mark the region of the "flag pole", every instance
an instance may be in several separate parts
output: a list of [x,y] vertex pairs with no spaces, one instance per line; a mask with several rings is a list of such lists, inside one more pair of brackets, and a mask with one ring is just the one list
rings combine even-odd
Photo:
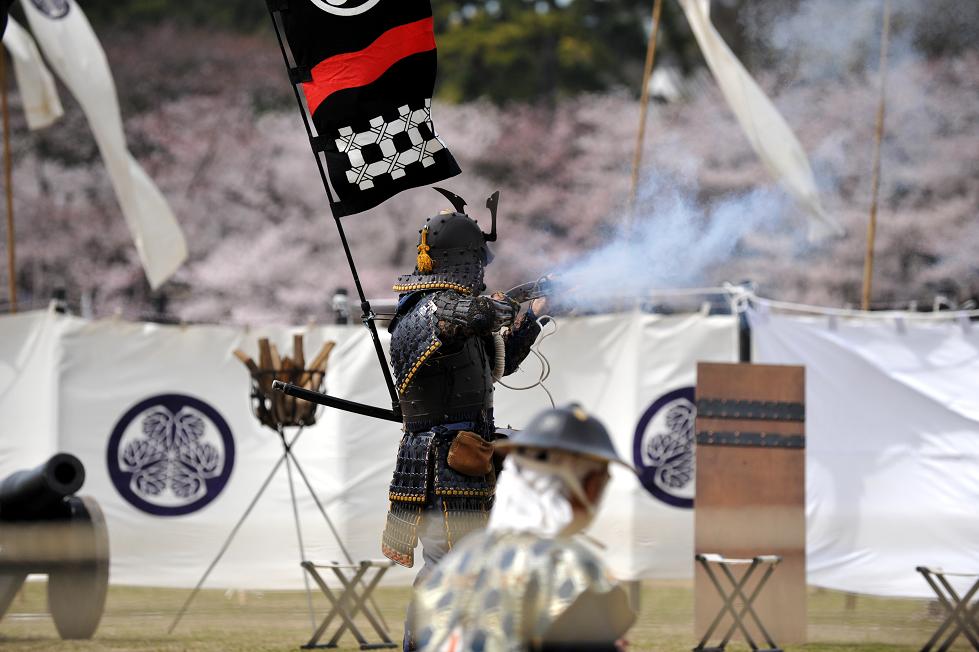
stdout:
[[[392,404],[390,414],[400,421],[401,417],[400,399],[380,340],[375,321],[376,317],[365,294],[340,217],[333,217],[361,304],[362,314],[362,321],[370,334]],[[296,70],[292,67],[280,26],[281,10],[277,1],[268,0],[267,3],[281,53],[285,64],[290,74],[290,80],[307,135],[309,139],[324,188],[332,204],[333,196],[323,161],[314,143],[317,137],[314,133],[312,124],[299,90],[299,80],[293,77]],[[340,409],[347,409],[339,405],[333,404]]]
[[16,253],[15,248],[13,195],[12,180],[12,164],[10,142],[10,134],[6,54],[5,50],[0,46],[0,105],[2,105],[3,151],[6,204],[6,214],[8,274],[10,309],[12,313],[17,313]]
[[640,118],[633,164],[629,205],[629,221],[634,221],[635,205],[637,197],[646,127],[649,101],[649,85],[655,61],[662,6],[662,0],[654,0],[651,30],[648,42],[642,84],[640,103]]
[[883,22],[880,55],[880,92],[876,120],[875,144],[872,173],[872,189],[870,211],[867,232],[867,238],[863,278],[862,299],[862,310],[869,310],[874,266],[874,253],[879,197],[879,192],[881,161],[881,146],[884,129],[886,98],[886,75],[890,25],[890,0],[883,0]]

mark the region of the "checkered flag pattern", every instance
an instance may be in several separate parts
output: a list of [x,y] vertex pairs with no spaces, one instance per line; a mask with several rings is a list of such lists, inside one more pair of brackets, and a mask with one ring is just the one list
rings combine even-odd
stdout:
[[427,168],[435,164],[434,154],[446,147],[434,130],[431,118],[431,99],[426,99],[423,106],[416,109],[407,104],[398,108],[398,117],[388,122],[382,115],[369,120],[369,130],[357,131],[351,126],[341,128],[335,142],[339,152],[347,154],[350,168],[345,172],[348,181],[362,190],[372,189],[384,174],[395,180],[410,174],[412,165]]

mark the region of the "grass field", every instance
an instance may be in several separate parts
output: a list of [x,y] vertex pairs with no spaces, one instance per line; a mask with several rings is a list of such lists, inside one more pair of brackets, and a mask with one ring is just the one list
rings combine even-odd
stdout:
[[[86,642],[61,642],[46,611],[45,584],[29,583],[0,625],[0,650],[12,652],[67,650],[255,651],[294,650],[309,639],[311,625],[304,592],[263,592],[227,593],[220,591],[203,591],[173,635],[165,634],[187,591],[113,587],[109,593],[106,612],[95,640]],[[941,620],[928,601],[861,597],[848,606],[845,594],[812,589],[809,598],[809,645],[790,648],[809,651],[854,650],[869,652],[920,649]],[[689,651],[695,643],[692,633],[692,591],[689,583],[669,582],[650,582],[643,585],[641,620],[629,635],[633,650]],[[377,601],[396,638],[400,637],[403,608],[408,596],[408,589],[389,588],[377,590]],[[341,642],[347,649],[356,649],[354,638],[347,636]],[[326,600],[320,599],[315,602],[318,613],[323,614]],[[962,638],[954,649],[970,649]],[[744,650],[744,646],[730,646],[730,650]]]

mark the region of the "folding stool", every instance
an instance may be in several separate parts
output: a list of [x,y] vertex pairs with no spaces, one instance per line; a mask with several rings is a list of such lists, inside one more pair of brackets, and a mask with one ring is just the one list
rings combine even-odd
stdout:
[[[723,601],[722,607],[695,648],[695,652],[722,652],[735,632],[739,629],[752,650],[767,652],[782,652],[766,629],[752,606],[782,558],[776,555],[765,555],[747,559],[726,558],[718,554],[698,554],[695,558],[702,566]],[[709,641],[727,613],[731,615],[733,621],[717,647],[706,647]],[[767,648],[762,649],[757,646],[745,625],[745,616],[750,616],[768,644]],[[746,595],[749,581],[760,566],[766,566],[765,572],[757,582],[750,594]],[[727,592],[712,568],[712,564],[719,568],[730,584],[730,592]],[[731,566],[749,566],[739,581],[731,571]],[[739,611],[734,605],[737,600],[743,601],[743,605]]]
[[[400,646],[392,641],[380,616],[368,601],[384,575],[395,563],[388,560],[367,560],[353,565],[334,562],[326,564],[317,564],[307,561],[302,562],[302,567],[313,579],[329,602],[330,610],[303,649],[337,648],[340,637],[349,629],[358,642],[361,650],[395,648]],[[361,612],[381,641],[373,643],[367,640],[354,621]],[[341,586],[337,592],[332,591],[318,570],[332,570]],[[338,616],[339,622],[330,640],[324,644],[319,643]],[[368,576],[373,570],[373,577]]]
[[[784,647],[805,644],[807,637],[806,549],[806,440],[805,373],[803,367],[775,365],[699,363],[697,368],[696,409],[694,553],[713,553],[729,558],[751,558],[760,553],[779,556],[781,561],[752,608],[763,621],[771,637]],[[695,641],[703,636],[722,605],[716,586],[697,562],[694,587],[694,615]],[[744,624],[758,644],[764,646],[764,637],[749,616]],[[726,615],[714,633],[719,637],[732,621]],[[765,567],[753,572],[752,583],[764,575]],[[727,586],[718,567],[711,563],[712,571]],[[738,579],[748,566],[731,568]],[[735,631],[731,640],[742,640],[741,632]]]
[[[929,652],[944,638],[937,649],[943,652],[947,651],[960,634],[964,634],[975,650],[979,651],[979,577],[978,573],[952,573],[919,565],[916,570],[920,573],[933,590],[947,613],[947,617],[921,651]],[[951,576],[976,578],[971,588],[960,597],[956,590],[946,578]]]

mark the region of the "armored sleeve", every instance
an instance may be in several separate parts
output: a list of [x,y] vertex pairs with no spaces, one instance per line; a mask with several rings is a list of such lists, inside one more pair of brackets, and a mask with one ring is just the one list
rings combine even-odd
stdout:
[[454,291],[441,292],[434,298],[436,319],[441,336],[448,339],[472,336],[485,336],[513,323],[515,310],[512,305],[484,296],[466,296]]
[[529,310],[517,320],[513,329],[506,338],[505,347],[506,355],[504,375],[509,375],[516,371],[524,360],[529,354],[532,346],[540,333],[541,328],[537,321],[537,317],[532,310]]

